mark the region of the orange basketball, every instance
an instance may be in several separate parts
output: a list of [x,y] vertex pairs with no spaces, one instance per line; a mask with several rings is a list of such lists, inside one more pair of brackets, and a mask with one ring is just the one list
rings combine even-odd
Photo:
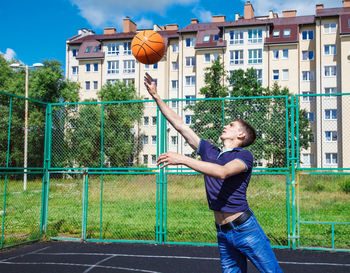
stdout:
[[131,45],[132,52],[135,58],[140,62],[144,64],[154,64],[161,60],[164,54],[165,50],[165,44],[163,39],[161,35],[154,31],[150,30],[145,30],[138,33],[133,39]]

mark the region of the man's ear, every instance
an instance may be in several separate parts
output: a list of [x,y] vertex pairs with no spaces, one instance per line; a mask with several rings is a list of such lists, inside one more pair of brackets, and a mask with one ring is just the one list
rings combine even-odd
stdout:
[[246,135],[247,134],[243,131],[240,131],[237,137],[239,140],[243,141],[245,139]]

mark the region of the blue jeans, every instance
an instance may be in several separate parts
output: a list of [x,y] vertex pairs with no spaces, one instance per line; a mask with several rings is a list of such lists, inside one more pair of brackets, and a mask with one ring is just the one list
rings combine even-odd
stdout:
[[220,253],[221,263],[223,273],[243,272],[242,273],[247,272],[247,256],[260,272],[283,272],[279,266],[269,240],[258,223],[254,215],[254,213],[246,222],[236,227],[232,225],[232,229],[227,231],[222,231],[219,226],[217,229],[218,244]]

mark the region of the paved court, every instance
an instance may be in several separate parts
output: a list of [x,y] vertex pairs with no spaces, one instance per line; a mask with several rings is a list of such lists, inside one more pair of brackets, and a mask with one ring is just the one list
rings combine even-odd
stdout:
[[[167,245],[139,244],[104,243],[58,242],[43,242],[11,249],[0,252],[0,272],[9,273],[15,272],[22,273],[54,273],[58,272],[77,273],[107,273],[116,272],[121,273],[134,272],[157,273],[220,273],[219,253],[216,247],[199,246]],[[350,272],[350,253],[338,252],[330,252],[275,249],[276,256],[284,272],[301,272],[305,273],[324,272],[331,273]],[[258,272],[249,261],[248,272]]]

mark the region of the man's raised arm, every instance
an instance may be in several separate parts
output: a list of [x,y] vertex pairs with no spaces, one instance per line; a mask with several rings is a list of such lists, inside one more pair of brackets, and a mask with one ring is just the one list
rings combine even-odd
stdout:
[[194,150],[198,150],[197,149],[199,145],[200,139],[190,127],[186,125],[179,115],[172,110],[161,98],[157,92],[156,84],[152,77],[146,72],[144,79],[144,83],[149,93],[156,102],[160,110],[165,117],[171,124],[185,139]]

